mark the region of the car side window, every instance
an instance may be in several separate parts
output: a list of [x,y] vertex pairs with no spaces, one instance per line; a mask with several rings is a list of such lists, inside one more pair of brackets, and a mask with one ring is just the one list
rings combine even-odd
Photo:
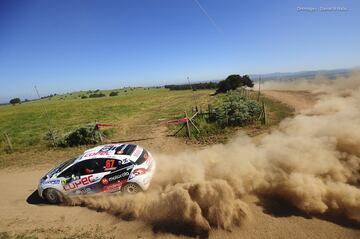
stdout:
[[78,176],[83,175],[94,174],[98,173],[103,172],[103,159],[88,159],[90,160],[83,161],[77,164],[76,170],[73,170],[77,172],[75,174]]
[[70,167],[64,171],[59,175],[59,177],[63,177],[68,178],[72,176],[74,170],[74,166],[72,166]]

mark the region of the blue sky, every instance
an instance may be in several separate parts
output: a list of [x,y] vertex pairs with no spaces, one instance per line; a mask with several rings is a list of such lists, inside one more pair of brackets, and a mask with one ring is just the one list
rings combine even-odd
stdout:
[[[216,80],[223,78],[232,73],[251,74],[354,67],[360,65],[360,1],[333,0],[283,1],[197,0],[200,5],[194,0],[119,0],[115,1],[73,0],[49,0],[45,1],[27,0],[0,0],[0,102],[8,101],[11,97],[31,98],[36,96],[34,85],[37,85],[42,95],[85,89],[107,89],[128,86],[146,86],[185,82],[188,75],[192,81]],[[297,7],[345,7],[348,11],[321,12],[299,12]]]

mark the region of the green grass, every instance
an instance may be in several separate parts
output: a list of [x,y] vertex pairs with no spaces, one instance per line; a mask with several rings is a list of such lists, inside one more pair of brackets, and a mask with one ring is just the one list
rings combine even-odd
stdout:
[[[138,125],[149,125],[158,124],[160,118],[167,119],[172,118],[182,112],[194,105],[195,101],[205,107],[207,103],[211,102],[214,98],[209,95],[213,91],[208,90],[190,91],[171,91],[161,88],[138,88],[131,90],[119,90],[119,96],[95,98],[79,99],[86,92],[78,92],[20,104],[15,106],[9,105],[0,107],[0,119],[1,147],[5,148],[5,142],[3,139],[4,132],[8,134],[15,150],[22,151],[32,148],[40,149],[46,147],[47,143],[43,138],[50,127],[61,134],[65,133],[77,127],[87,124],[97,122],[107,122],[115,124],[115,130],[110,133],[115,137],[127,136],[122,134],[127,134],[131,133],[123,128],[135,128]],[[108,95],[110,91],[101,91]],[[132,129],[133,132],[139,129]],[[4,150],[0,150],[1,155]]]
[[282,120],[287,117],[292,116],[293,116],[294,113],[294,109],[285,104],[275,100],[262,96],[261,97],[261,101],[265,102],[265,106],[267,111],[267,126],[272,126],[276,125]]
[[[45,155],[49,148],[49,143],[44,138],[50,127],[61,135],[72,130],[77,127],[96,122],[114,123],[114,129],[106,128],[106,134],[114,141],[127,140],[137,137],[149,137],[152,129],[159,126],[160,121],[184,117],[185,110],[191,115],[191,108],[196,105],[206,112],[208,103],[214,105],[222,99],[223,95],[211,96],[212,90],[182,91],[172,91],[162,88],[136,88],[134,89],[118,90],[119,96],[83,99],[79,98],[87,92],[76,92],[36,101],[28,102],[13,106],[12,105],[0,106],[0,167],[8,167],[10,158],[17,162],[17,154],[5,154],[6,145],[3,134],[8,133],[16,153],[23,153],[22,158],[26,155],[33,154],[32,165],[39,154]],[[262,98],[266,105],[269,118],[269,126],[275,125],[284,118],[291,115],[293,110],[284,104],[266,98]],[[205,138],[215,134],[226,134],[209,125],[202,125],[206,132]],[[57,154],[67,157],[76,151],[81,151],[81,149],[61,149]],[[102,91],[108,95],[112,90]],[[49,118],[45,113],[46,109]]]
[[[214,122],[209,122],[203,117],[196,117],[194,120],[195,125],[199,128],[199,133],[190,123],[191,137],[194,142],[204,144],[224,143],[236,132],[239,130],[243,130],[250,136],[254,136],[262,133],[266,131],[271,127],[275,126],[283,119],[293,115],[294,109],[283,103],[263,96],[260,96],[260,104],[264,103],[266,110],[266,123],[264,126],[259,119],[259,121],[255,121],[245,126],[236,126],[222,127]],[[258,100],[258,93],[250,90],[238,90],[238,93],[252,100]],[[213,102],[215,107],[219,106],[225,98],[225,94],[219,94]],[[176,136],[188,138],[187,128],[184,128],[176,134],[178,135]],[[181,126],[175,125],[169,127],[171,131],[176,132],[180,129]],[[177,118],[183,117],[181,115]]]

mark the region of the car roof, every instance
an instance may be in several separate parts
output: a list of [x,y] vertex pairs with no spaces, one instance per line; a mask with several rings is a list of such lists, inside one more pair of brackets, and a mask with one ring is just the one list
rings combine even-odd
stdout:
[[[119,143],[117,144],[111,144],[101,145],[87,150],[76,159],[74,163],[90,159],[104,158],[112,158],[121,160],[126,158],[131,160],[134,161],[140,156],[143,150],[144,149],[139,146],[134,144]],[[122,150],[124,154],[115,154],[118,150]]]

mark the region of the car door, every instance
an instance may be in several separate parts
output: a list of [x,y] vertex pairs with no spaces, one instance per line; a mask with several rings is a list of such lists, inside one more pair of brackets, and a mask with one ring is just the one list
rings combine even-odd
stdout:
[[74,165],[73,169],[73,173],[71,178],[69,182],[64,186],[64,190],[76,194],[84,194],[95,193],[99,191],[101,187],[99,187],[99,183],[101,179],[106,173],[103,169],[103,159],[89,159],[78,163]]
[[104,192],[115,192],[120,190],[123,184],[127,182],[134,166],[132,162],[128,159],[118,159],[108,158],[104,159],[104,170],[111,172],[102,178],[101,183],[103,185],[102,190]]

